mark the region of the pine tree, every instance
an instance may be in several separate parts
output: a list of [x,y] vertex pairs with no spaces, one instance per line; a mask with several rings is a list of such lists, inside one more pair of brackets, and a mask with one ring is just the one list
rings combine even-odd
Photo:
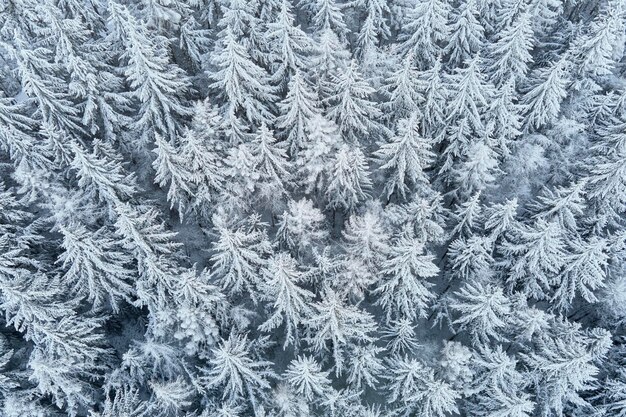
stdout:
[[481,132],[484,127],[484,116],[487,104],[492,94],[492,89],[490,84],[488,84],[481,70],[482,61],[481,56],[477,55],[468,61],[466,67],[455,69],[454,74],[450,76],[449,87],[451,94],[447,112],[447,118],[450,121],[466,118],[471,128],[477,132]]
[[344,39],[346,35],[349,31],[345,22],[340,6],[333,0],[315,0],[315,13],[312,19],[312,26],[315,31],[331,30],[336,34],[339,39]]
[[433,285],[425,280],[436,276],[440,270],[433,262],[435,258],[429,254],[424,254],[424,248],[423,243],[414,238],[402,235],[392,245],[388,259],[382,265],[382,272],[384,276],[374,292],[379,297],[376,303],[381,305],[385,311],[387,321],[403,319],[415,320],[420,317],[424,317],[429,302],[435,297],[429,288]]
[[201,135],[197,128],[193,130],[185,130],[184,134],[179,138],[180,148],[180,158],[187,163],[185,167],[189,172],[189,178],[193,185],[192,197],[190,204],[193,209],[202,214],[208,214],[211,209],[210,204],[215,202],[220,194],[224,191],[225,184],[224,173],[224,167],[220,157],[219,149],[205,137],[206,129]]
[[344,243],[342,245],[348,257],[352,259],[356,259],[362,262],[372,273],[376,273],[380,268],[381,263],[385,258],[390,249],[390,236],[388,231],[381,219],[380,214],[373,210],[368,210],[362,215],[353,214],[348,220],[342,235]]
[[626,155],[626,144],[623,140],[623,131],[624,119],[620,118],[612,118],[602,124],[595,136],[596,140],[589,159],[588,181],[586,185],[588,197],[594,205],[597,214],[603,222],[612,221],[622,212],[623,203],[626,199],[625,192],[626,176],[626,169],[624,155]]
[[498,157],[491,142],[490,138],[484,138],[469,145],[458,167],[454,172],[455,183],[458,184],[457,193],[462,196],[469,196],[483,191],[491,184],[495,181],[499,166]]
[[323,194],[327,189],[335,167],[335,158],[341,147],[342,142],[337,125],[333,122],[320,115],[315,115],[309,122],[306,129],[308,136],[308,140],[305,144],[302,152],[298,154],[296,162],[298,172],[299,182],[307,194]]
[[256,360],[253,355],[253,342],[249,341],[245,335],[231,334],[228,339],[222,341],[219,346],[211,350],[211,356],[209,360],[210,367],[201,369],[201,383],[207,388],[218,388],[222,393],[221,398],[232,404],[240,403],[244,398],[249,400],[256,414],[257,410],[257,402],[271,386],[269,381],[274,375],[269,368],[273,364],[268,361]]
[[428,195],[423,197],[415,195],[411,201],[398,205],[389,205],[386,210],[386,216],[391,223],[397,226],[402,226],[412,230],[416,238],[426,243],[433,242],[440,243],[444,240],[443,219],[444,210],[442,204],[442,197],[438,194],[433,192]]
[[36,162],[36,158],[33,152],[36,148],[34,142],[34,130],[37,124],[35,120],[28,116],[28,107],[23,103],[17,103],[13,98],[6,97],[0,92],[0,148],[4,151],[8,153],[10,158],[17,164],[23,162]]
[[420,125],[422,126],[422,136],[431,138],[435,141],[440,141],[444,130],[447,111],[448,101],[450,94],[447,86],[442,80],[441,60],[437,59],[431,68],[420,73],[420,83],[421,85],[420,92],[424,98],[421,114],[422,118]]
[[251,58],[246,49],[237,38],[232,27],[228,25],[224,30],[224,35],[217,43],[211,60],[216,69],[210,76],[213,82],[210,86],[223,102],[226,109],[243,116],[251,123],[264,123],[269,124],[273,119],[271,103],[275,102],[274,88],[270,85],[268,76],[264,69],[256,64]]
[[433,161],[435,155],[430,149],[430,145],[427,140],[423,139],[420,134],[419,117],[415,112],[409,118],[398,121],[397,135],[393,137],[389,143],[382,144],[375,154],[381,165],[380,169],[386,171],[388,179],[386,183],[384,192],[387,199],[396,192],[403,198],[407,197],[407,192],[416,191],[429,184],[429,180],[424,171]]
[[329,377],[328,379],[329,372],[323,371],[321,366],[313,358],[306,356],[299,356],[291,362],[285,373],[285,378],[294,390],[296,394],[303,395],[308,402],[312,401],[316,398],[323,399],[327,393],[332,389]]
[[584,199],[586,180],[582,180],[574,183],[570,186],[564,187],[557,187],[553,190],[546,188],[537,196],[536,200],[530,203],[529,206],[534,213],[534,217],[542,218],[547,221],[555,221],[566,231],[576,232],[581,218],[584,214],[586,207]]
[[494,261],[491,255],[492,249],[492,240],[488,237],[474,235],[467,239],[461,238],[455,240],[450,243],[448,247],[448,255],[451,267],[450,278],[464,282],[471,282],[476,281],[481,282],[485,282],[492,276],[492,265]]
[[335,80],[339,79],[350,62],[350,53],[344,46],[336,34],[330,28],[324,27],[317,37],[314,47],[315,53],[311,60],[311,68],[310,73],[315,81],[318,95],[320,99],[323,103],[332,95],[335,84]]
[[434,377],[434,372],[416,360],[404,358],[392,358],[389,364],[391,368],[390,382],[387,387],[391,392],[390,403],[394,403],[399,399],[398,411],[406,415],[416,412],[425,417],[443,417],[452,413],[458,413],[456,401],[461,396],[449,384]]
[[577,57],[581,66],[581,70],[593,76],[600,76],[610,74],[614,64],[614,51],[619,41],[619,34],[623,32],[625,23],[624,8],[618,4],[609,3],[603,7],[594,20],[590,23],[588,32],[581,36],[580,41],[575,42]]
[[166,43],[165,38],[159,37],[151,40],[145,26],[137,21],[129,12],[125,6],[109,1],[108,6],[110,15],[108,20],[109,24],[118,28],[124,50],[119,59],[126,64],[123,71],[126,79],[132,89],[131,97],[139,101],[140,105],[137,115],[137,123],[144,140],[152,139],[144,136],[154,129],[172,140],[180,131],[180,125],[181,119],[191,115],[191,111],[182,98],[184,93],[189,90],[190,85],[183,71],[175,65],[170,63],[165,52],[157,46]]
[[52,130],[57,129],[68,134],[80,134],[82,130],[79,124],[78,111],[74,106],[69,95],[63,88],[64,82],[55,71],[55,66],[50,65],[48,61],[51,51],[43,47],[32,49],[26,46],[27,41],[16,34],[17,49],[12,47],[7,47],[8,54],[16,63],[16,68],[23,89],[27,96],[36,103],[39,118],[44,126]]
[[190,12],[185,3],[175,0],[171,1],[163,0],[142,0],[140,6],[142,12],[149,27],[165,33],[173,29],[178,28],[182,17]]
[[90,192],[96,192],[98,198],[105,201],[110,205],[115,206],[133,196],[137,191],[135,183],[134,175],[126,173],[119,161],[110,157],[112,155],[99,153],[96,147],[92,153],[87,153],[86,150],[76,143],[71,145],[74,156],[70,166],[77,171],[76,173],[79,179],[78,185],[84,189],[88,189],[87,185],[93,185],[94,189]]
[[315,208],[311,200],[304,198],[297,201],[293,200],[289,201],[287,210],[281,215],[278,223],[277,238],[279,242],[298,255],[302,254],[307,250],[317,247],[320,243],[324,242],[328,234],[324,227],[324,223],[325,217],[319,209]]
[[319,355],[326,351],[331,350],[334,362],[335,374],[340,375],[343,371],[347,353],[346,349],[358,343],[371,342],[373,338],[369,335],[375,328],[375,324],[371,315],[355,306],[349,305],[337,294],[331,290],[325,290],[321,302],[313,304],[314,312],[309,321],[309,335],[307,339],[315,353]]
[[379,206],[370,206],[365,208],[363,214],[358,215],[353,213],[348,219],[342,232],[343,241],[341,245],[344,252],[343,256],[338,257],[336,265],[337,271],[333,272],[338,276],[332,283],[337,292],[348,295],[351,300],[362,301],[372,285],[379,280],[381,265],[385,260],[390,250],[391,236],[389,225],[384,221],[384,214]]
[[469,348],[458,342],[446,340],[443,344],[443,348],[441,354],[441,358],[437,367],[442,379],[450,384],[455,389],[465,389],[474,377],[474,353]]
[[261,170],[257,168],[255,158],[251,151],[252,144],[248,143],[241,143],[237,146],[231,147],[228,151],[228,155],[224,162],[226,179],[231,185],[225,191],[223,206],[226,210],[243,215],[251,210],[254,204],[258,202],[255,198],[255,192],[258,186],[264,185],[259,182],[261,174]]
[[288,85],[288,91],[286,97],[278,105],[280,115],[276,121],[277,127],[282,131],[288,142],[291,155],[295,155],[303,148],[304,144],[309,139],[306,130],[313,117],[319,113],[316,95],[310,90],[306,80],[300,71],[296,70]]
[[436,63],[442,52],[442,45],[443,41],[448,39],[448,34],[451,32],[448,23],[450,11],[450,7],[447,1],[437,0],[419,0],[415,6],[409,10],[404,19],[404,23],[398,39],[402,42],[399,49],[404,53],[413,53],[420,63],[420,69],[425,69]]
[[527,91],[522,98],[522,104],[526,107],[524,124],[526,129],[537,129],[555,121],[560,112],[561,103],[567,95],[567,86],[569,82],[568,77],[567,70],[569,63],[563,58],[553,63],[549,67],[537,69],[531,73],[530,78],[532,83]]
[[497,340],[502,339],[502,331],[507,326],[506,319],[510,312],[510,303],[506,296],[504,296],[502,289],[491,285],[483,285],[478,282],[466,284],[456,295],[456,299],[451,305],[452,309],[459,313],[459,317],[454,323],[460,325],[460,329],[469,331],[472,335],[474,344],[482,343],[486,345],[491,337]]
[[518,98],[515,89],[515,83],[512,78],[495,91],[493,99],[489,104],[489,108],[487,116],[487,124],[492,126],[493,145],[500,155],[506,157],[510,155],[511,142],[521,135],[523,107],[517,102]]
[[531,0],[529,3],[529,11],[532,13],[535,32],[539,35],[544,36],[552,28],[563,11],[563,6],[560,1],[550,0]]
[[566,404],[570,402],[576,404],[582,401],[579,392],[586,389],[595,378],[598,370],[593,361],[604,356],[610,344],[610,334],[603,329],[588,336],[568,329],[570,334],[565,334],[560,337],[551,337],[547,335],[541,336],[535,350],[528,353],[519,354],[525,362],[535,374],[535,381],[540,412],[548,414],[562,415]]
[[298,346],[300,340],[298,329],[311,313],[309,303],[313,296],[311,292],[298,286],[302,280],[302,272],[298,268],[295,260],[288,253],[279,253],[270,259],[263,270],[264,280],[260,286],[265,298],[273,304],[269,309],[272,313],[266,321],[258,327],[260,331],[272,331],[284,323],[286,331],[285,341],[283,345],[284,349],[290,345]]
[[239,41],[243,42],[246,49],[250,46],[245,42],[253,42],[249,38],[253,27],[258,23],[258,17],[256,17],[258,3],[254,2],[248,2],[240,0],[228,0],[219,5],[221,14],[217,27],[221,29],[218,34],[220,39],[224,38],[228,32],[232,32],[232,35]]
[[332,92],[327,101],[329,106],[328,116],[336,121],[342,134],[351,141],[364,143],[371,140],[371,135],[375,134],[379,128],[377,121],[381,114],[376,105],[370,98],[375,91],[363,78],[360,73],[356,61],[352,61],[342,74],[332,79],[333,85]]
[[485,217],[484,226],[485,230],[492,241],[495,241],[501,237],[516,225],[516,215],[518,208],[518,203],[517,199],[512,199],[500,204],[493,204],[485,210],[484,219]]
[[261,274],[260,269],[265,263],[263,256],[271,251],[271,246],[263,232],[248,229],[244,227],[234,228],[228,225],[222,215],[214,215],[213,221],[215,231],[218,237],[212,248],[214,253],[211,258],[213,265],[210,275],[219,282],[224,289],[231,293],[240,293],[245,290],[253,300],[257,300],[258,286],[261,281]]
[[109,232],[103,228],[94,233],[90,233],[83,225],[72,223],[60,229],[63,236],[62,246],[64,251],[57,261],[66,269],[62,279],[69,284],[73,292],[86,297],[96,309],[106,303],[110,305],[114,311],[118,311],[120,301],[124,300],[129,301],[132,293],[132,287],[128,282],[132,276],[131,272],[128,268],[131,259],[122,252]]
[[545,298],[551,284],[555,279],[561,268],[566,254],[560,228],[556,222],[548,223],[539,219],[534,225],[517,228],[513,234],[503,243],[501,250],[505,258],[504,262],[509,272],[507,279],[508,289],[519,288],[528,296],[539,299]]
[[289,1],[283,0],[275,21],[267,25],[266,39],[270,47],[273,65],[272,74],[272,84],[277,86],[279,91],[284,91],[292,77],[296,71],[304,70],[309,64],[308,55],[311,49],[311,44],[307,35],[298,27],[294,23],[294,18]]
[[385,350],[371,344],[363,346],[356,346],[350,357],[348,367],[348,383],[358,389],[367,386],[376,389],[379,383],[379,379],[383,374],[385,367],[382,360],[377,356]]
[[351,211],[355,209],[357,205],[367,197],[367,193],[371,186],[371,182],[369,178],[368,166],[364,156],[358,147],[354,149],[344,147],[337,153],[334,164],[333,176],[329,181],[326,191],[327,207],[333,210],[340,209],[347,211]]
[[377,64],[376,60],[378,59],[377,53],[378,45],[381,40],[386,40],[390,35],[390,29],[387,23],[387,18],[391,12],[386,1],[375,0],[356,0],[353,4],[357,10],[364,9],[366,15],[365,19],[357,36],[356,47],[356,54],[366,68],[370,67]]
[[528,65],[533,62],[531,52],[533,45],[533,35],[531,14],[525,11],[517,14],[509,24],[505,26],[503,30],[496,35],[497,39],[495,43],[491,44],[488,59],[488,73],[493,77],[495,86],[500,86],[512,79],[518,82],[524,79],[528,70]]
[[258,199],[265,205],[269,207],[280,206],[282,197],[286,195],[286,188],[291,176],[291,168],[288,162],[286,152],[282,144],[277,142],[272,131],[268,129],[266,125],[262,124],[250,145],[250,153],[253,159],[253,169],[257,175],[256,191]]
[[195,69],[199,69],[204,67],[209,46],[209,30],[203,29],[200,23],[191,15],[180,28],[179,43],[180,49],[185,52]]
[[458,235],[463,238],[467,238],[473,236],[482,220],[482,215],[483,207],[480,200],[481,196],[481,192],[478,192],[458,207],[453,214],[454,219],[456,224],[452,231],[452,235]]
[[392,322],[388,328],[387,327],[383,333],[383,338],[388,339],[387,348],[391,353],[392,355],[405,354],[409,354],[419,347],[417,341],[413,321],[406,319],[402,319],[397,321]]
[[573,239],[568,242],[569,249],[563,263],[563,269],[557,282],[556,289],[552,298],[552,302],[555,308],[565,310],[569,308],[576,295],[580,294],[585,301],[592,303],[598,301],[594,291],[604,286],[609,255],[607,251],[607,241],[595,237],[588,240]]
[[479,13],[478,6],[475,0],[470,0],[459,5],[458,9],[452,11],[450,30],[451,35],[443,51],[445,55],[448,55],[448,63],[453,67],[459,66],[475,55],[482,49],[484,38],[484,29],[481,23],[478,19]]
[[398,66],[398,69],[391,73],[389,77],[385,80],[384,90],[385,94],[388,98],[387,102],[383,103],[383,109],[392,112],[397,119],[410,117],[411,115],[420,111],[421,106],[423,99],[421,94],[421,84],[418,71],[414,66],[414,57],[412,53],[409,53]]
[[188,204],[192,192],[190,186],[192,174],[187,166],[187,162],[174,146],[157,133],[155,136],[155,143],[156,147],[154,151],[157,155],[152,165],[156,172],[154,181],[162,187],[169,183],[167,198],[172,207],[177,206],[179,212],[183,213]]

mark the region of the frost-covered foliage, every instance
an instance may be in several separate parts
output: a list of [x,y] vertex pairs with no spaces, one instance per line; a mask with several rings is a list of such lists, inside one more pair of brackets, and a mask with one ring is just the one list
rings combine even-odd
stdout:
[[626,417],[626,6],[623,0],[0,0],[0,415],[10,417],[383,417]]

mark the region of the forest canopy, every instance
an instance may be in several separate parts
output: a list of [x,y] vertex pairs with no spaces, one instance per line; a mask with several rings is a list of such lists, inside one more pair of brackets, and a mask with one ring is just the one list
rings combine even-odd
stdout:
[[8,417],[550,417],[626,417],[626,3],[617,0],[0,0],[0,415]]

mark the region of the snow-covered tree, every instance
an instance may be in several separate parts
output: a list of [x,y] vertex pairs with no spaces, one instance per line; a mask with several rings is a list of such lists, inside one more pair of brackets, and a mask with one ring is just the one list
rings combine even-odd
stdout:
[[280,217],[278,225],[277,236],[279,242],[298,254],[302,254],[305,250],[314,248],[325,240],[327,236],[327,232],[324,228],[324,222],[325,218],[321,211],[313,206],[312,201],[304,198],[297,201],[291,200],[288,204],[288,209]]
[[576,295],[580,295],[585,301],[592,303],[598,301],[594,291],[604,287],[606,275],[607,265],[609,258],[607,243],[604,239],[594,237],[587,241],[582,239],[573,239],[568,242],[569,250],[563,261],[563,266],[552,300],[556,309],[565,309],[569,308]]
[[538,129],[554,121],[559,114],[562,102],[567,95],[568,78],[567,69],[569,64],[565,57],[547,67],[534,70],[529,76],[531,83],[526,93],[523,95],[521,103],[525,106],[525,127],[528,129]]
[[316,0],[311,2],[314,3],[314,15],[312,19],[312,26],[316,31],[331,30],[342,40],[349,31],[345,22],[344,17],[339,4],[334,0]]
[[179,212],[183,212],[191,194],[191,172],[187,166],[188,161],[163,137],[157,133],[155,136],[155,149],[156,157],[153,163],[153,167],[156,173],[154,181],[162,187],[169,184],[167,198],[170,202],[172,207],[177,206]]
[[465,285],[456,295],[456,299],[451,305],[452,309],[458,313],[459,317],[454,323],[460,325],[460,329],[469,331],[473,337],[474,343],[488,343],[490,337],[500,341],[502,337],[501,333],[507,325],[506,319],[510,311],[510,302],[503,293],[502,289],[488,284],[486,285],[476,282]]
[[224,191],[225,183],[223,163],[220,158],[219,149],[211,143],[210,139],[206,137],[206,130],[200,134],[198,127],[192,130],[185,130],[184,134],[179,138],[180,154],[180,158],[184,163],[184,167],[189,173],[189,179],[193,185],[186,185],[192,189],[191,195],[193,196],[190,203],[192,209],[203,214],[209,213],[211,209],[210,205],[218,199],[218,195]]
[[272,362],[254,359],[253,343],[244,335],[231,334],[228,339],[222,341],[220,345],[211,350],[211,355],[208,361],[210,366],[200,369],[201,375],[201,384],[208,389],[218,389],[221,394],[221,398],[235,405],[243,400],[249,400],[256,414],[258,408],[257,401],[263,398],[263,394],[271,388],[270,380],[274,375],[270,368]]
[[363,154],[359,148],[349,149],[346,145],[336,154],[332,176],[328,184],[326,191],[327,207],[334,210],[341,209],[348,211],[354,210],[359,203],[365,199],[371,186],[371,181],[369,177],[368,166],[367,162]]
[[502,31],[496,35],[497,41],[491,45],[488,57],[488,72],[494,79],[494,85],[502,85],[512,79],[518,81],[523,80],[528,70],[528,65],[533,62],[531,53],[534,39],[532,27],[532,18],[529,12],[523,11],[518,13],[508,25],[506,25]]
[[420,91],[424,98],[424,102],[421,108],[422,119],[420,123],[422,127],[422,135],[437,141],[441,140],[441,135],[444,129],[448,103],[450,93],[442,77],[441,61],[437,59],[431,68],[421,72],[419,76],[420,77],[421,87]]
[[264,232],[256,230],[243,226],[235,228],[227,224],[223,216],[215,215],[213,221],[217,239],[213,244],[212,267],[211,274],[224,289],[234,293],[239,293],[245,290],[247,294],[255,300],[258,293],[258,286],[261,282],[261,267],[265,264],[264,255],[271,252],[271,246]]
[[455,240],[450,243],[448,247],[448,254],[451,269],[450,278],[459,280],[462,282],[475,281],[484,282],[488,280],[492,273],[492,269],[493,259],[491,255],[492,249],[492,242],[489,237],[473,235],[467,239],[461,238]]
[[311,60],[311,67],[310,71],[316,85],[318,95],[320,99],[325,100],[332,94],[335,84],[334,80],[339,79],[347,65],[350,65],[350,52],[346,49],[336,33],[332,31],[329,27],[324,27],[316,38],[314,47],[315,53]]
[[262,331],[271,331],[284,324],[286,332],[284,347],[291,345],[298,346],[300,339],[298,329],[311,313],[310,302],[314,294],[298,285],[302,282],[302,272],[298,270],[298,266],[295,260],[287,253],[279,253],[268,260],[267,265],[263,270],[264,280],[260,285],[263,297],[272,304],[269,309],[272,313],[266,321],[258,329]]
[[58,261],[66,270],[62,279],[67,282],[74,292],[87,298],[97,308],[107,303],[117,312],[121,300],[131,301],[132,287],[129,283],[132,273],[129,269],[130,258],[119,249],[121,249],[110,232],[103,228],[94,233],[90,233],[83,225],[73,223],[61,228],[63,239],[62,246],[64,250]]
[[388,198],[396,191],[403,199],[409,191],[417,191],[421,187],[430,183],[425,171],[433,161],[435,156],[431,149],[430,142],[420,136],[419,115],[414,113],[407,119],[398,121],[397,135],[391,138],[390,142],[382,144],[375,154],[381,164],[380,169],[386,171],[387,180],[384,192]]
[[284,375],[289,384],[297,394],[304,396],[307,401],[311,401],[315,399],[323,399],[332,388],[331,387],[328,371],[323,371],[320,365],[314,358],[307,356],[300,356],[292,360]]
[[451,94],[447,112],[448,120],[452,120],[467,119],[470,127],[475,131],[480,133],[484,127],[484,115],[488,101],[492,94],[492,89],[490,84],[486,81],[481,69],[482,61],[481,56],[477,55],[468,61],[465,67],[455,69],[454,74],[450,76],[449,83],[449,87]]
[[411,352],[419,346],[417,342],[415,329],[412,321],[407,319],[403,319],[392,322],[389,326],[383,333],[383,338],[388,339],[387,348],[392,354],[406,354]]
[[371,315],[355,306],[349,305],[336,293],[331,290],[325,290],[321,302],[313,304],[314,312],[308,321],[309,333],[307,339],[315,353],[319,355],[326,351],[331,351],[336,375],[342,374],[346,362],[349,348],[356,344],[369,342],[373,340],[371,334],[374,330],[376,325]]
[[433,284],[426,280],[438,275],[439,269],[434,263],[434,256],[424,253],[424,244],[416,239],[402,234],[392,245],[388,259],[382,265],[383,278],[374,292],[378,298],[377,303],[383,307],[386,313],[386,319],[388,323],[393,319],[405,319],[414,320],[420,317],[424,317],[429,303],[435,297],[430,288]]
[[451,8],[447,1],[437,0],[419,0],[408,12],[405,17],[399,39],[402,42],[399,47],[402,52],[407,53],[413,53],[420,63],[420,69],[425,69],[434,64],[442,53],[443,41],[447,41],[450,30],[448,23]]
[[415,359],[402,358],[394,357],[389,362],[390,371],[388,389],[391,395],[387,402],[394,403],[398,401],[398,411],[406,415],[416,412],[421,416],[430,417],[443,417],[450,414],[458,414],[458,408],[455,401],[460,398],[460,394],[444,381],[436,379],[433,371]]
[[385,367],[381,358],[377,356],[385,350],[383,348],[377,347],[372,344],[362,346],[356,346],[350,356],[348,367],[348,383],[359,389],[365,386],[373,388],[377,388],[379,384],[379,379],[383,374]]
[[505,257],[503,262],[509,272],[506,280],[508,288],[512,289],[516,288],[520,289],[528,296],[540,299],[545,298],[550,287],[555,280],[564,262],[566,251],[565,245],[560,228],[556,222],[549,223],[539,219],[534,225],[516,228],[509,238],[502,244],[501,251]]
[[514,80],[510,79],[495,91],[493,99],[489,104],[489,110],[487,116],[487,124],[492,126],[492,133],[493,146],[500,155],[506,157],[510,154],[511,142],[521,135],[522,125],[522,118],[523,108],[518,102],[518,98],[516,93]]
[[308,57],[312,46],[307,34],[294,24],[294,18],[289,1],[283,0],[279,11],[275,21],[268,24],[267,29],[266,38],[269,45],[273,63],[272,78],[273,84],[277,86],[280,91],[284,90],[294,73],[299,70],[303,70],[307,67],[309,59]]
[[299,182],[307,194],[323,194],[327,189],[328,185],[334,174],[336,156],[340,149],[343,142],[340,136],[338,126],[333,122],[320,115],[315,115],[309,122],[306,129],[308,136],[308,140],[304,145],[303,150],[297,156],[296,162],[299,180]]
[[235,113],[244,116],[249,123],[264,123],[268,124],[273,120],[272,105],[276,100],[274,90],[269,81],[269,77],[264,69],[254,62],[246,49],[237,38],[232,27],[228,26],[225,30],[225,34],[216,45],[215,51],[212,55],[212,62],[216,70],[210,74],[212,82],[210,86],[222,100],[224,107]]
[[340,75],[332,79],[331,95],[327,98],[328,106],[328,116],[334,120],[338,125],[342,134],[351,141],[355,142],[368,143],[380,128],[378,122],[381,112],[371,98],[375,90],[364,80],[358,68],[357,62],[353,60]]
[[443,52],[448,56],[448,61],[451,66],[458,66],[474,56],[482,49],[484,38],[484,29],[478,17],[479,11],[477,1],[470,0],[459,4],[458,9],[453,9],[451,13],[451,22],[449,30],[450,36]]
[[534,351],[520,355],[524,361],[536,375],[535,380],[539,409],[544,413],[562,415],[566,405],[570,402],[575,404],[584,401],[580,397],[580,391],[585,390],[594,379],[599,370],[593,360],[603,357],[606,353],[611,343],[609,333],[602,329],[588,336],[580,332],[570,330],[569,334],[564,334],[560,337],[541,336]]
[[385,258],[390,249],[390,236],[388,231],[382,221],[379,213],[373,210],[368,210],[362,215],[353,214],[348,220],[342,235],[344,242],[342,246],[350,259],[357,259],[365,264],[373,273],[379,270],[381,263]]
[[582,71],[593,76],[600,76],[610,74],[615,63],[614,59],[615,57],[614,51],[621,39],[620,34],[624,32],[625,19],[623,6],[616,3],[609,2],[605,5],[601,6],[602,10],[597,14],[595,19],[590,23],[588,29],[574,43],[576,56]]
[[[391,73],[385,81],[384,91],[389,100],[383,104],[383,109],[393,113],[393,117],[397,119],[410,117],[414,113],[420,111],[422,101],[420,75],[414,65],[414,57],[412,53],[409,53],[398,66],[398,69]],[[386,118],[392,118],[390,113]]]
[[183,99],[185,92],[189,90],[190,86],[184,72],[169,60],[161,45],[167,42],[164,37],[151,38],[148,34],[148,29],[134,18],[125,6],[108,1],[109,16],[108,23],[113,26],[117,26],[124,50],[119,59],[126,63],[123,69],[125,77],[133,91],[131,97],[139,101],[140,105],[137,116],[137,121],[140,134],[144,136],[155,129],[172,140],[180,130],[181,119],[191,115],[190,109]]
[[269,207],[279,206],[281,202],[281,197],[286,195],[286,188],[291,176],[291,169],[288,163],[286,151],[282,144],[276,140],[272,131],[268,129],[266,125],[262,124],[250,145],[250,153],[253,160],[252,168],[256,174],[256,185],[255,194],[257,194],[256,198]]
[[288,85],[286,98],[278,104],[280,115],[276,121],[277,126],[283,133],[290,145],[289,148],[292,155],[297,154],[309,139],[306,129],[309,124],[315,115],[319,114],[317,98],[314,92],[312,92],[305,78],[300,70],[296,70]]

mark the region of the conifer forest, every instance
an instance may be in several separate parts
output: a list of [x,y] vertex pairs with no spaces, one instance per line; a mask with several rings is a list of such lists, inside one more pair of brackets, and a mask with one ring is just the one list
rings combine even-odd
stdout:
[[0,0],[0,417],[626,417],[626,0]]

